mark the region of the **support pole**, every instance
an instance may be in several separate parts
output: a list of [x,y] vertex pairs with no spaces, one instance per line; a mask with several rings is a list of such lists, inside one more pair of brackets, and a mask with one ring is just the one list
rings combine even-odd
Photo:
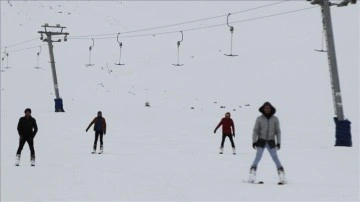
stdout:
[[[62,98],[60,98],[58,81],[57,80],[57,76],[56,72],[54,55],[53,46],[53,42],[61,42],[61,38],[55,41],[52,40],[52,35],[65,35],[64,40],[65,41],[67,41],[67,37],[68,33],[63,32],[63,29],[67,27],[63,27],[58,24],[55,26],[49,26],[46,22],[46,24],[41,27],[44,27],[45,31],[39,31],[38,33],[42,34],[41,35],[40,39],[47,42],[48,43],[50,59],[51,67],[52,71],[53,81],[55,93],[56,98],[54,99],[55,103],[55,112],[65,112],[63,108],[63,102]],[[61,32],[57,31],[55,32],[46,30],[49,28],[52,29],[61,29]],[[43,34],[45,34],[47,38],[43,40]]]
[[[334,108],[335,114],[334,120],[336,128],[335,136],[336,140],[335,146],[345,146],[350,147],[352,146],[351,133],[351,122],[344,118],[343,106],[341,94],[339,77],[337,65],[335,46],[332,24],[330,6],[333,5],[338,5],[339,7],[346,6],[351,0],[346,0],[339,4],[334,4],[326,0],[312,0],[311,4],[319,4],[321,7],[323,27],[325,31],[328,59],[330,74],[331,85],[333,101]],[[356,3],[356,0],[350,2],[352,3]]]
[[53,51],[52,38],[50,34],[47,34],[47,40],[49,49],[50,59],[51,66],[52,72],[53,81],[55,93],[56,99],[58,99],[60,98],[57,77],[55,65],[54,53]]
[[330,6],[329,0],[324,0],[324,3],[321,8],[323,19],[323,24],[326,35],[326,39],[328,58],[330,74],[332,92],[334,108],[336,117],[340,121],[344,120],[343,106],[342,101],[338,71],[337,64],[335,48],[334,37],[333,33],[331,17]]

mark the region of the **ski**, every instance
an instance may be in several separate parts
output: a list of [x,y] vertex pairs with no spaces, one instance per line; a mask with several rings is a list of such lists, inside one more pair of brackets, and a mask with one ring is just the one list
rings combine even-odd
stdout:
[[102,154],[103,152],[104,151],[100,151],[99,153],[98,151],[98,154]]
[[281,181],[276,184],[280,185],[285,185],[287,183],[285,181]]
[[262,181],[255,181],[243,180],[244,183],[257,184],[264,184],[264,182]]

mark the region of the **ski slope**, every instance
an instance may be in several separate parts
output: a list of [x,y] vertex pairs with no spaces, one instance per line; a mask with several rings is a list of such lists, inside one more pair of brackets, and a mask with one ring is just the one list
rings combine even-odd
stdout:
[[[335,125],[329,73],[326,54],[315,52],[321,45],[321,16],[319,8],[234,24],[233,53],[239,57],[226,57],[230,50],[230,32],[227,25],[185,32],[180,48],[180,67],[173,66],[177,61],[177,41],[181,40],[181,30],[226,23],[227,14],[273,3],[264,1],[196,1],[151,1],[147,2],[115,1],[44,1],[1,1],[1,53],[8,45],[9,57],[3,60],[1,71],[1,111],[1,201],[359,201],[359,20],[359,4],[342,8],[332,7],[332,12],[335,41],[345,117],[352,122],[353,147],[335,147]],[[250,166],[256,153],[252,146],[252,128],[259,113],[258,108],[266,101],[270,101],[276,109],[282,131],[282,144],[278,154],[285,169],[288,184],[279,187],[276,169],[267,151],[258,167],[257,178],[266,183],[262,185],[243,183],[248,177]],[[9,46],[38,37],[44,23],[61,24],[70,35],[67,42],[53,43],[60,94],[63,99],[65,113],[54,113],[54,91],[47,44],[37,39],[15,46]],[[32,115],[37,121],[39,129],[35,139],[36,167],[30,167],[30,151],[25,144],[19,168],[14,166],[18,139],[16,126],[26,107],[32,108]],[[230,22],[242,20],[310,7],[310,2],[297,1],[283,3],[230,16]],[[212,131],[227,111],[231,112],[235,125],[237,155],[232,155],[229,139],[225,143],[225,153],[218,154],[221,138],[221,129],[215,135]],[[94,131],[84,131],[100,109],[109,126],[104,139],[104,154],[91,154],[94,137]],[[122,66],[113,65],[119,61],[119,48],[116,37],[118,33],[202,19],[220,15],[225,17],[142,32],[123,34]],[[91,38],[79,39],[75,36],[109,34],[110,39],[95,39],[91,61],[95,66],[87,67]],[[39,60],[40,69],[35,69],[37,49],[15,50],[43,45]],[[151,33],[151,36],[134,36]],[[149,102],[151,107],[145,107],[145,102]]]

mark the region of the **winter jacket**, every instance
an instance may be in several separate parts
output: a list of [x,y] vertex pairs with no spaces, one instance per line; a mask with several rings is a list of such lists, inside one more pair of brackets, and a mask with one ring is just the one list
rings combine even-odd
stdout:
[[[215,132],[222,124],[222,130],[223,134],[235,134],[235,129],[233,121],[231,118],[227,118],[225,117],[223,118],[222,118],[220,122],[215,129]],[[232,127],[232,131],[231,129]]]
[[19,119],[18,125],[17,127],[18,133],[20,136],[31,137],[35,137],[36,133],[37,133],[38,129],[36,121],[33,117],[29,116],[28,118],[25,116]]
[[[89,125],[86,130],[87,130],[92,126],[90,125],[95,124],[94,127],[94,131],[99,131],[103,132],[106,131],[106,123],[105,118],[101,117],[95,117],[91,123]],[[98,123],[100,124],[98,125],[97,123]],[[96,121],[100,121],[98,122]]]
[[[281,144],[281,135],[280,124],[278,118],[274,115],[276,111],[276,109],[269,103],[265,103],[264,105],[259,108],[259,110],[262,114],[261,116],[257,117],[253,131],[253,143],[255,143],[260,147],[264,147],[267,142],[271,148],[274,148],[276,144]],[[271,110],[271,111],[270,115],[266,115],[263,110],[265,104],[270,104]],[[276,136],[276,141],[275,139]]]

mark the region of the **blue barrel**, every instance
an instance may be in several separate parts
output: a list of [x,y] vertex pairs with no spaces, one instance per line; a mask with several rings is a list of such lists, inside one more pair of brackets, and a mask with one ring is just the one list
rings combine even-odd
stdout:
[[348,120],[338,120],[337,117],[334,117],[334,121],[336,125],[336,141],[335,146],[345,146],[350,147],[352,146],[351,129],[351,122]]
[[65,112],[63,108],[63,100],[60,98],[56,99],[54,99],[55,103],[55,112]]

